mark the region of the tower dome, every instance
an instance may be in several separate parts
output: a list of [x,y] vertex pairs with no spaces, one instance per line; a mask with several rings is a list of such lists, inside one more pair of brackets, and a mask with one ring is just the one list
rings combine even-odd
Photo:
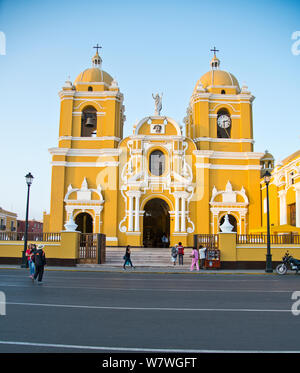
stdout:
[[[109,87],[114,79],[108,73],[103,70],[102,69],[102,59],[98,53],[98,49],[95,55],[92,59],[92,67],[87,69],[86,69],[78,75],[74,82],[75,87],[78,83],[102,83],[100,82],[106,83]],[[99,47],[97,46],[97,48],[101,48]]]
[[195,88],[195,92],[200,86],[202,91],[204,90],[215,93],[226,93],[226,89],[228,93],[235,94],[240,93],[240,88],[239,83],[236,77],[231,73],[224,70],[219,70],[220,64],[220,60],[216,56],[215,52],[219,50],[214,49],[211,50],[215,53],[210,63],[211,67],[211,70],[207,72],[203,75],[201,77],[197,82]]

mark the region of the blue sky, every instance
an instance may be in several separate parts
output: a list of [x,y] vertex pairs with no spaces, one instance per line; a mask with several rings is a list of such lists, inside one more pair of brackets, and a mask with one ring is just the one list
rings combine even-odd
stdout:
[[102,47],[103,69],[116,78],[123,93],[126,112],[125,135],[129,135],[135,121],[153,113],[154,107],[152,93],[163,92],[163,115],[167,115],[182,123],[196,81],[208,70],[211,57],[210,49],[215,45],[220,51],[221,68],[234,74],[241,84],[245,82],[256,98],[253,104],[255,151],[264,152],[267,148],[279,160],[300,149],[300,55],[294,55],[291,50],[293,43],[292,34],[300,28],[300,1],[186,1],[93,1],[89,0],[83,1],[22,1],[0,0],[0,31],[6,35],[6,55],[0,55],[0,95],[2,176],[0,186],[0,207],[17,212],[20,219],[25,217],[26,192],[25,175],[30,170],[35,177],[31,190],[30,209],[30,218],[42,219],[44,209],[49,212],[51,173],[49,148],[57,146],[60,103],[58,93],[68,76],[74,81],[80,72],[91,65],[91,58],[95,51],[92,47],[98,42]]

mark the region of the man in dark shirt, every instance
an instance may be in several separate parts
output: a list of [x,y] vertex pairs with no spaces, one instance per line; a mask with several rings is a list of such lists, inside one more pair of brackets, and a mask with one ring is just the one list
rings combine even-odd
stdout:
[[43,275],[44,271],[44,267],[46,264],[46,258],[44,250],[43,252],[44,245],[40,244],[37,249],[33,257],[33,260],[35,264],[35,273],[32,279],[33,281],[37,279],[38,277],[38,283],[41,284],[42,282]]

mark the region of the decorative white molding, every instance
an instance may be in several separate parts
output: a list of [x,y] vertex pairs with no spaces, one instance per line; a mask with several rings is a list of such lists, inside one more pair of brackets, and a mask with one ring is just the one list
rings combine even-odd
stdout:
[[[224,191],[217,191],[215,185],[212,189],[212,196],[210,202],[212,217],[211,224],[214,231],[214,222],[217,218],[218,224],[222,213],[229,214],[235,211],[236,215],[237,225],[239,226],[240,234],[243,232],[246,232],[246,226],[247,224],[246,219],[246,215],[248,211],[247,207],[249,203],[244,187],[242,186],[240,191],[234,191],[229,180]],[[222,202],[216,202],[216,197],[220,195],[222,196]],[[241,196],[244,202],[237,202],[237,195]],[[242,227],[242,218],[244,218],[244,224]]]
[[110,140],[120,142],[122,139],[118,137],[112,136],[93,137],[78,137],[66,136],[63,136],[59,137],[58,141],[68,140],[75,141],[105,141]]
[[[182,132],[180,126],[174,119],[164,116],[148,116],[150,117],[146,117],[141,120],[136,124],[134,132],[134,135],[138,135],[140,129],[143,124],[148,123],[149,120],[161,119],[171,124],[175,127],[177,132],[177,136],[182,136]],[[157,136],[153,137],[156,138],[156,137]],[[172,139],[172,136],[171,137]]]
[[217,191],[216,187],[214,186],[212,190],[212,196],[210,202],[211,206],[212,204],[216,204],[215,200],[218,195],[222,195],[222,204],[227,205],[235,205],[237,204],[236,200],[236,196],[239,195],[243,198],[244,202],[242,203],[237,203],[239,204],[243,206],[244,206],[248,205],[249,201],[245,191],[244,187],[242,186],[240,191],[233,191],[232,186],[229,180],[227,181],[226,187],[224,191]]
[[253,144],[256,142],[252,139],[243,139],[223,138],[202,137],[201,137],[200,137],[192,139],[195,142],[201,142],[199,141],[208,142],[212,142],[217,143],[221,142],[230,143],[249,143]]
[[52,161],[54,162],[50,162],[51,166],[75,167],[99,167],[97,168],[106,167],[117,167],[119,166],[119,162],[72,162],[56,161]]
[[260,160],[263,154],[264,153],[256,152],[226,152],[222,151],[204,150],[196,150],[192,152],[197,158],[201,158],[222,159],[231,159],[250,160],[254,159],[256,160]]
[[226,170],[243,171],[256,170],[260,170],[261,168],[261,166],[251,165],[223,165],[207,163],[196,163],[195,166],[196,168],[201,169],[217,169]]
[[55,155],[74,156],[100,157],[115,156],[119,156],[121,153],[121,149],[112,149],[108,148],[98,149],[82,149],[62,148],[50,148],[48,150],[51,155]]

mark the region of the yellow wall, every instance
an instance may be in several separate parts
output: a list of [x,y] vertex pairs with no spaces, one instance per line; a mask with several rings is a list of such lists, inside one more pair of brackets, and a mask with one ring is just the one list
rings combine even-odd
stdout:
[[[75,232],[61,232],[61,242],[46,242],[28,241],[28,244],[33,243],[37,245],[39,244],[43,244],[45,253],[47,258],[64,259],[77,259],[78,257],[79,237],[79,233]],[[24,247],[24,241],[0,241],[0,257],[11,258],[21,258]]]

